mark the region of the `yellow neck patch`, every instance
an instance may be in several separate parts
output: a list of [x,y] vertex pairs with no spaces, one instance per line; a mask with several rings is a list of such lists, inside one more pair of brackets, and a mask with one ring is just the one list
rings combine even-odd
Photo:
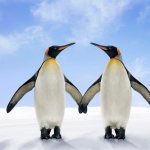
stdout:
[[107,68],[112,68],[110,67],[114,68],[117,64],[117,67],[119,64],[119,66],[123,64],[120,62],[121,61],[115,58],[111,58],[107,65]]
[[51,58],[47,60],[46,60],[43,65],[42,68],[45,69],[49,68],[49,67],[54,69],[58,69],[60,67],[57,61],[55,60],[57,59]]

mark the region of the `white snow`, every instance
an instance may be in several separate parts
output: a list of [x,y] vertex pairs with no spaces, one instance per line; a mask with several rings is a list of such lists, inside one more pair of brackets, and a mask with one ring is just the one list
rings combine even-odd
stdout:
[[150,108],[137,108],[133,107],[131,113],[127,128],[126,136],[126,140],[103,140],[104,130],[103,122],[100,111],[100,108],[89,108],[87,114],[82,114],[82,115],[78,113],[77,108],[66,108],[65,115],[62,127],[62,135],[63,139],[58,141],[53,139],[52,140],[44,141],[40,140],[40,132],[39,127],[36,120],[34,108],[26,107],[18,108],[16,107],[10,114],[6,114],[5,109],[0,109],[0,150],[52,150],[50,149],[57,150],[150,150]]

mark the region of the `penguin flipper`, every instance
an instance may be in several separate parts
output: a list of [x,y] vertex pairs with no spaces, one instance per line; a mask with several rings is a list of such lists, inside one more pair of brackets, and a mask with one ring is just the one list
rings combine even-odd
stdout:
[[100,91],[100,87],[102,75],[98,78],[99,79],[95,81],[87,90],[82,98],[80,105],[80,109],[79,112],[82,113],[82,112],[86,113],[87,111],[87,106],[94,96]]
[[37,71],[34,75],[21,86],[20,86],[11,99],[8,105],[7,106],[7,113],[9,113],[15,106],[26,93],[30,91],[34,88],[38,73]]
[[143,96],[150,105],[150,91],[146,88],[148,87],[146,87],[140,82],[135,78],[133,77],[131,73],[127,70],[128,75],[130,80],[131,86],[132,88]]
[[78,105],[80,104],[82,97],[82,95],[78,89],[75,85],[72,85],[74,84],[70,82],[66,77],[67,76],[64,76],[65,82],[65,88],[66,90],[72,97],[74,99]]

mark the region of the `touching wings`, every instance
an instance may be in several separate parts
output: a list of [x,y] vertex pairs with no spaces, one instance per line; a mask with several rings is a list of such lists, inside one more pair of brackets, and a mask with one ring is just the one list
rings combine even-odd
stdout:
[[26,93],[30,91],[34,88],[35,84],[38,74],[39,71],[37,71],[33,76],[20,87],[18,89],[13,96],[9,103],[7,107],[7,113],[9,113],[20,100]]
[[82,98],[82,96],[80,92],[75,85],[73,85],[64,75],[65,82],[65,86],[66,90],[72,97],[76,102],[79,106],[80,103]]
[[99,92],[100,92],[100,87],[102,75],[98,78],[99,79],[95,81],[87,90],[82,98],[79,109],[79,113],[83,113],[82,112],[86,113],[87,111],[87,106],[94,96]]
[[100,87],[102,75],[101,75],[98,80],[97,80],[88,88],[83,97],[81,103],[85,105],[88,105],[89,103],[95,95],[99,92],[100,92]]
[[128,75],[130,80],[131,86],[134,90],[140,93],[146,100],[150,105],[150,91],[140,82],[135,78],[131,75],[133,74],[129,74],[131,73],[127,70]]

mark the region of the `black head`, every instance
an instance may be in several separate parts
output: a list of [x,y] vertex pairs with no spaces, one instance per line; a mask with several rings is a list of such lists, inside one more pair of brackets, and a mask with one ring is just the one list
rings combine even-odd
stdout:
[[76,43],[71,43],[66,45],[60,46],[53,46],[49,47],[46,51],[46,56],[53,58],[56,58],[58,54],[66,48]]
[[107,54],[110,58],[114,58],[120,55],[121,54],[119,49],[117,47],[111,46],[107,46],[99,45],[94,43],[90,43],[95,46],[96,46],[106,52]]

